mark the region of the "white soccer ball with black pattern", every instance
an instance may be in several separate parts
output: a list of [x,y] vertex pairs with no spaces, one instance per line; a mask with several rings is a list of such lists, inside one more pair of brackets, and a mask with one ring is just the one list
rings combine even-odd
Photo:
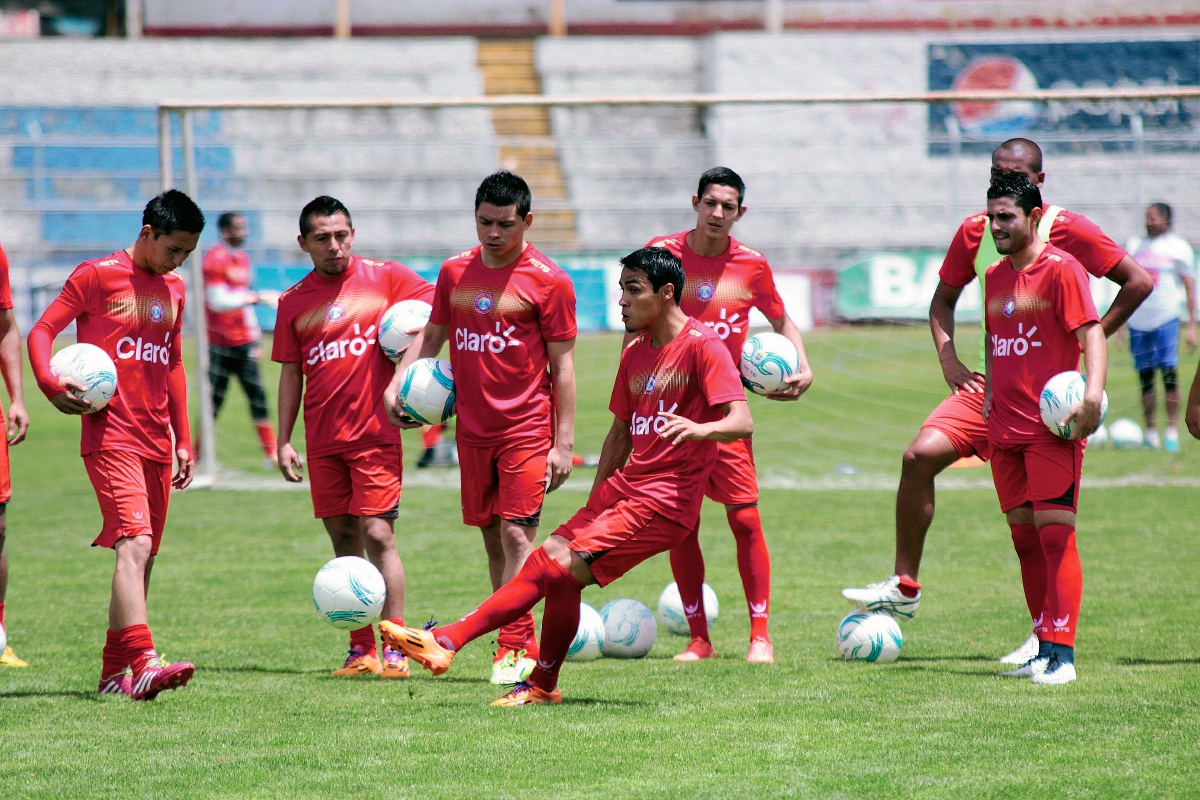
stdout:
[[856,610],[845,617],[839,625],[836,640],[840,654],[845,660],[887,663],[895,661],[898,657],[903,643],[903,635],[897,622],[887,613],[883,611],[870,612],[861,610]]
[[596,610],[586,603],[580,603],[580,617],[577,632],[567,651],[566,660],[575,662],[590,661],[599,657],[604,639],[604,623]]
[[[1055,375],[1046,382],[1039,398],[1039,408],[1042,421],[1053,434],[1065,439],[1070,439],[1075,429],[1075,423],[1066,421],[1073,408],[1084,399],[1086,388],[1086,378],[1077,371],[1066,371]],[[1106,391],[1102,396],[1101,409],[1101,424],[1106,418],[1109,404]]]
[[[672,581],[661,593],[658,603],[658,619],[672,635],[689,636],[690,630],[686,614],[677,583]],[[702,593],[705,615],[708,626],[714,624],[717,620],[719,612],[719,604],[715,591],[706,583],[702,583]]]
[[640,658],[646,655],[654,645],[657,633],[657,626],[654,616],[648,607],[638,601],[630,599],[618,599],[607,603],[599,612],[604,628],[601,651],[604,656],[612,658]]
[[406,348],[410,345],[417,335],[408,333],[411,329],[423,329],[428,322],[432,308],[428,303],[418,300],[404,300],[390,307],[382,316],[376,341],[386,356],[393,362],[399,362]]
[[739,369],[743,385],[752,392],[761,395],[784,389],[784,382],[800,368],[800,357],[797,349],[790,340],[780,334],[769,332],[763,332],[750,337],[744,345],[739,363]]
[[317,574],[313,586],[313,601],[318,613],[337,629],[350,630],[361,628],[372,623],[378,618],[386,597],[386,590],[383,576],[375,566],[365,559],[355,556],[345,556],[333,559],[324,565]]
[[399,399],[405,414],[416,421],[429,425],[442,424],[455,415],[456,395],[452,369],[448,361],[434,358],[418,359],[406,369],[401,379],[399,391]]
[[111,401],[117,390],[117,368],[110,356],[98,346],[86,343],[77,343],[65,347],[52,357],[49,365],[52,373],[57,377],[70,379],[83,388],[83,392],[73,391],[74,395],[92,406],[92,410],[85,413],[93,413],[103,408]]

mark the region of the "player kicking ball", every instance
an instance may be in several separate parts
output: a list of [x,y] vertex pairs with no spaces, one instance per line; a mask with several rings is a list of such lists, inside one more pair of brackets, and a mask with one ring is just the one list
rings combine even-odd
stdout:
[[[150,200],[143,213],[141,232],[131,248],[80,264],[30,332],[28,342],[31,365],[39,388],[56,408],[64,414],[82,415],[81,454],[100,505],[104,527],[93,544],[116,551],[107,637],[103,652],[99,694],[128,694],[135,700],[153,700],[161,691],[183,687],[194,676],[194,664],[183,662],[171,664],[158,655],[147,621],[147,596],[151,572],[163,535],[172,487],[184,489],[192,482],[194,463],[188,423],[186,373],[182,360],[180,338],[185,300],[184,281],[175,273],[197,245],[205,221],[201,210],[184,193],[172,189]],[[53,339],[73,321],[77,324],[77,341],[98,346],[113,359],[117,369],[117,392],[108,405],[98,411],[72,393],[83,389],[69,380],[61,381],[50,370]],[[172,477],[172,455],[178,461],[178,472]]]
[[[813,380],[800,331],[787,314],[766,257],[731,237],[731,228],[746,214],[744,181],[733,170],[719,166],[702,174],[692,205],[698,216],[695,229],[653,239],[647,246],[663,247],[681,259],[686,279],[679,303],[684,313],[711,328],[723,342],[736,366],[749,333],[748,316],[757,307],[769,320],[773,329],[791,341],[800,355],[800,369],[786,381],[788,388],[766,395],[773,400],[795,401],[808,389]],[[772,663],[774,659],[769,633],[770,559],[758,509],[759,494],[751,438],[719,443],[717,462],[704,488],[704,495],[725,506],[728,523],[736,541],[737,561],[752,622],[747,662]],[[676,661],[696,661],[713,657],[702,593],[705,571],[698,524],[689,537],[670,553],[671,566],[690,629],[691,641]]]
[[639,333],[624,350],[609,404],[615,418],[603,447],[595,481],[587,504],[530,556],[520,571],[479,607],[454,624],[421,631],[381,622],[384,637],[435,675],[447,671],[456,652],[471,641],[526,614],[540,599],[545,598],[539,659],[533,672],[492,705],[509,706],[562,702],[557,676],[578,626],[581,590],[588,585],[606,586],[643,561],[679,545],[695,528],[707,480],[717,459],[718,443],[751,436],[753,423],[737,371],[717,334],[684,313],[678,303],[686,281],[679,259],[662,248],[643,248],[623,258],[620,279],[622,316],[627,331]]
[[[381,571],[387,590],[381,617],[402,627],[406,576],[395,543],[394,525],[401,500],[402,454],[400,432],[390,423],[381,398],[396,369],[374,341],[380,319],[390,306],[405,299],[432,301],[433,287],[413,271],[397,262],[372,260],[352,255],[354,230],[349,210],[333,197],[321,196],[308,203],[300,213],[298,243],[313,262],[313,271],[280,296],[271,360],[280,362],[278,466],[287,482],[302,481],[302,461],[290,441],[303,397],[308,469],[315,517],[322,520],[337,557],[365,555]],[[379,659],[372,625],[350,631],[350,649],[344,665],[332,674],[342,676],[373,674],[390,679],[409,677],[409,665],[400,650],[385,645]]]
[[[1024,175],[1003,175],[993,181],[987,193],[990,230],[1001,258],[986,271],[985,321],[989,344],[986,354],[986,389],[982,411],[992,449],[991,468],[1001,508],[1006,515],[1020,559],[1023,586],[1039,644],[1037,653],[1008,676],[1029,677],[1038,684],[1063,684],[1076,680],[1074,644],[1082,593],[1082,570],[1076,543],[1076,513],[1086,437],[1099,427],[1107,364],[1107,344],[1091,295],[1086,271],[1072,255],[1042,241],[1036,232],[1043,215],[1039,188]],[[1055,374],[1077,369],[1082,351],[1087,378],[1085,396],[1067,419],[1075,423],[1072,440],[1065,440],[1051,433],[1042,421],[1038,402],[1044,385]]]

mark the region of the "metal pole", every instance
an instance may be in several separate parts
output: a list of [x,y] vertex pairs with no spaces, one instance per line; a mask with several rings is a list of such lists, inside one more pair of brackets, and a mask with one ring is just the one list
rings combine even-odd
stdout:
[[551,0],[550,5],[550,13],[548,31],[550,36],[555,37],[562,37],[567,35],[566,0]]
[[[196,468],[196,482],[198,488],[211,487],[218,469],[211,391],[208,375],[209,369],[209,353],[206,327],[203,272],[200,253],[198,248],[191,255],[189,259],[197,350],[200,421],[200,444],[198,462]],[[193,127],[191,113],[185,110],[181,114],[184,184],[186,193],[199,204]]]
[[351,37],[352,33],[350,10],[350,0],[335,0],[335,14],[334,37],[341,39],[347,39]]
[[127,39],[141,39],[143,34],[142,13],[142,0],[125,0],[126,16],[125,21],[126,33]]
[[1134,218],[1138,220],[1146,204],[1144,194],[1144,153],[1145,149],[1144,132],[1144,123],[1142,115],[1138,113],[1131,116],[1130,125],[1134,139],[1135,157],[1135,167],[1136,171],[1135,180],[1137,207]]
[[164,107],[159,107],[158,112],[159,165],[161,192],[173,187],[172,162],[172,147],[170,121],[170,111]]
[[962,135],[961,128],[954,114],[950,112],[945,119],[945,124],[950,142],[950,177],[951,181],[950,198],[954,212],[957,216],[960,207],[959,196],[960,163],[962,144]]
[[783,32],[784,22],[784,17],[783,0],[765,0],[764,9],[764,28],[768,33],[777,34]]

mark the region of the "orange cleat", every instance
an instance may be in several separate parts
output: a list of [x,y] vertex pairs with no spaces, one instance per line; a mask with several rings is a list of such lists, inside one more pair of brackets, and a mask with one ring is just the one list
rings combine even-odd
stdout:
[[407,659],[400,650],[389,647],[385,645],[383,650],[382,667],[381,677],[385,679],[401,679],[410,677],[410,668]]
[[383,672],[378,656],[374,652],[361,650],[357,648],[352,648],[343,667],[333,671],[333,676],[355,676],[369,674],[379,675]]
[[714,658],[715,654],[714,648],[711,643],[699,637],[692,639],[687,648],[681,653],[675,656],[674,660],[680,662],[692,662]]
[[773,650],[773,646],[769,639],[763,638],[755,638],[751,640],[749,650],[745,660],[751,663],[774,663]]
[[504,696],[494,701],[489,705],[499,707],[508,707],[537,704],[559,704],[563,700],[561,692],[557,689],[547,692],[528,683],[523,682],[516,685]]
[[437,643],[430,631],[413,629],[397,625],[384,619],[379,624],[380,632],[386,646],[401,650],[404,655],[420,664],[436,676],[445,673],[449,668],[455,653]]

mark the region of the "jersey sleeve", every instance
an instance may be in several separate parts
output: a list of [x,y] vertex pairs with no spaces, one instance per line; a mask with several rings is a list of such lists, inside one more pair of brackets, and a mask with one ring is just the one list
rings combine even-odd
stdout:
[[623,353],[610,398],[609,409],[617,418],[627,422],[632,419],[634,404],[632,397],[630,396],[627,367],[628,360],[625,356],[626,349]]
[[449,325],[451,318],[450,294],[453,288],[452,284],[453,280],[447,264],[443,264],[438,277],[431,303],[432,307],[430,322],[437,325]]
[[392,281],[389,303],[395,303],[406,300],[419,300],[433,305],[435,287],[410,268],[397,262],[389,262]]
[[9,276],[9,263],[6,255],[2,247],[0,247],[0,309],[10,309],[14,307]]
[[696,365],[700,387],[709,405],[714,406],[737,400],[745,400],[745,392],[742,386],[740,376],[724,344],[716,337],[705,337],[696,353]]
[[88,311],[96,291],[98,279],[95,266],[86,262],[76,269],[68,278],[61,292],[43,313],[41,317],[31,330],[28,339],[30,363],[37,383],[45,396],[50,399],[62,393],[63,389],[49,367],[54,338],[74,320]]
[[764,259],[759,266],[759,270],[753,285],[754,298],[752,304],[770,320],[774,321],[782,318],[786,312],[786,307],[775,285],[772,271],[768,263]]
[[[1175,263],[1178,276],[1182,279],[1194,277],[1195,269],[1195,259],[1194,250],[1188,242],[1180,237],[1173,237],[1172,256]],[[5,287],[7,288],[7,281]]]
[[570,340],[577,336],[576,311],[576,299],[573,284],[565,271],[560,271],[548,285],[542,299],[539,316],[540,329],[545,342],[558,342]]
[[1066,220],[1064,224],[1056,224],[1051,227],[1050,243],[1074,257],[1084,268],[1087,272],[1098,277],[1104,277],[1128,254],[1096,225],[1085,217],[1078,215],[1073,215]]
[[979,217],[970,218],[960,225],[948,249],[939,273],[940,280],[947,285],[960,288],[969,284],[976,276],[974,263],[986,225],[986,216],[983,216],[983,221],[979,223]]
[[1090,322],[1099,322],[1099,317],[1092,298],[1087,274],[1078,261],[1065,260],[1063,267],[1059,272],[1057,299],[1057,313],[1067,329],[1073,331]]
[[224,249],[220,247],[212,247],[204,256],[202,263],[203,277],[206,285],[226,284],[226,271],[227,261]]
[[288,303],[286,295],[281,302],[277,311],[277,319],[273,339],[271,360],[282,363],[296,363],[304,361],[294,324],[294,312],[293,303]]

